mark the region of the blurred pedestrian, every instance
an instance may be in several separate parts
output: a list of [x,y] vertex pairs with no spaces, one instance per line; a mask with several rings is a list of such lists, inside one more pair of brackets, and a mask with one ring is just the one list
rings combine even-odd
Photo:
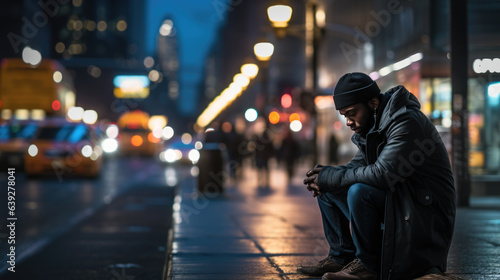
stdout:
[[290,182],[294,175],[295,166],[296,160],[300,155],[300,147],[298,141],[294,137],[291,130],[287,129],[285,133],[285,136],[282,141],[279,150],[279,154],[278,152],[280,163],[285,165],[287,174],[288,181]]
[[221,125],[223,135],[222,136],[222,141],[227,149],[227,161],[229,173],[231,179],[235,179],[236,175],[236,152],[237,154],[236,134],[231,123],[226,121]]
[[250,153],[248,149],[248,145],[249,141],[245,135],[245,120],[242,118],[236,118],[234,129],[235,136],[234,140],[235,148],[234,154],[236,162],[236,177],[239,181],[243,176],[243,166],[244,160],[250,156]]
[[334,165],[337,165],[339,162],[338,152],[339,144],[335,135],[336,134],[332,134],[330,138],[329,145],[329,162]]
[[445,147],[435,127],[420,110],[420,104],[416,97],[402,86],[396,86],[382,95],[377,85],[369,76],[361,73],[350,73],[341,77],[336,86],[333,96],[336,108],[347,120],[346,124],[355,132],[351,139],[359,150],[350,163],[340,166],[316,166],[307,173],[304,182],[317,199],[322,215],[325,235],[330,247],[328,256],[316,265],[297,267],[300,273],[317,276],[323,275],[322,280],[337,279],[382,279],[413,279],[428,274],[445,272],[448,252],[452,238],[456,211],[456,201],[453,176]]
[[258,174],[258,183],[260,187],[270,187],[269,161],[274,155],[274,148],[271,136],[269,130],[264,130],[261,134],[256,134],[253,138],[255,161],[256,166]]

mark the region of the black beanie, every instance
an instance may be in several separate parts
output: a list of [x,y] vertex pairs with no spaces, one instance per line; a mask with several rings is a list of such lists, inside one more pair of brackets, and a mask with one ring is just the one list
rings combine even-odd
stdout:
[[381,92],[375,81],[373,81],[367,74],[356,72],[348,73],[341,77],[338,82],[335,88],[333,97],[336,109],[339,110],[343,108],[357,103],[361,103],[366,102],[375,97]]

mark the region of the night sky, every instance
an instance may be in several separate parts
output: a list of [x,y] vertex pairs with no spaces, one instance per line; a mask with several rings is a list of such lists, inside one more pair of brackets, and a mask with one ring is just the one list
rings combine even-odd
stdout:
[[173,18],[174,26],[177,30],[177,34],[180,59],[181,99],[181,111],[188,112],[194,110],[195,102],[191,102],[196,98],[196,91],[201,80],[204,62],[208,51],[212,44],[217,26],[224,21],[224,10],[226,7],[226,0],[193,0],[185,1],[163,0],[148,0],[147,13],[147,32],[146,36],[147,40],[146,50],[148,55],[153,55],[155,48],[155,42],[158,31],[162,21],[167,16]]

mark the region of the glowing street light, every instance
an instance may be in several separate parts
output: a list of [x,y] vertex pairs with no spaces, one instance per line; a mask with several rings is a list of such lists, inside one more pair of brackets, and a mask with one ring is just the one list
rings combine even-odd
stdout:
[[70,107],[67,114],[70,119],[74,121],[78,121],[82,120],[84,113],[84,109],[81,107]]
[[292,15],[292,8],[287,5],[283,5],[279,4],[281,5],[276,5],[270,6],[267,10],[268,15],[269,19],[271,22],[273,27],[279,28],[283,28],[287,27]]
[[250,122],[251,122],[255,121],[258,117],[258,114],[256,110],[252,108],[250,108],[246,110],[245,115],[245,119]]
[[299,132],[302,128],[302,124],[299,120],[295,120],[291,122],[289,126],[291,130],[295,132]]
[[233,81],[234,83],[242,88],[246,88],[249,84],[250,80],[249,77],[243,74],[239,73],[240,74],[236,74],[233,78]]
[[[310,89],[315,96],[318,88],[318,54],[319,42],[322,35],[322,31],[325,26],[326,16],[324,9],[318,7],[319,5],[314,1],[306,1],[306,10],[304,26],[306,44],[305,51],[306,59],[310,61],[306,73],[305,88]],[[278,38],[282,38],[286,36],[288,28],[291,35],[294,28],[288,27],[288,23],[291,18],[292,12],[292,8],[288,4],[289,0],[272,0],[276,3],[268,8],[268,17]],[[313,131],[313,161],[317,161],[317,130],[316,127]],[[295,121],[291,123],[291,129],[294,131],[300,131],[302,128],[300,121]],[[316,117],[315,107],[310,114],[314,124]]]
[[241,68],[241,72],[245,75],[249,77],[251,79],[255,78],[258,73],[259,69],[257,65],[253,63],[245,63]]
[[261,42],[254,45],[254,52],[258,60],[263,61],[269,61],[274,51],[274,46],[272,43],[266,42]]
[[88,124],[94,124],[97,122],[98,118],[98,113],[94,110],[85,110],[82,116],[83,121]]

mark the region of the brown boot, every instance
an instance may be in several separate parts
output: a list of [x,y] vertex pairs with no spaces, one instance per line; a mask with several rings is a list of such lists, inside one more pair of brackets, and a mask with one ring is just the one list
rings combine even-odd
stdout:
[[378,272],[372,271],[367,268],[356,258],[350,263],[344,267],[341,271],[334,273],[327,273],[323,275],[322,280],[378,280]]
[[297,272],[308,276],[321,276],[324,274],[328,272],[337,272],[341,270],[344,266],[337,263],[332,259],[328,257],[319,262],[317,265],[311,266],[301,266],[297,267]]

